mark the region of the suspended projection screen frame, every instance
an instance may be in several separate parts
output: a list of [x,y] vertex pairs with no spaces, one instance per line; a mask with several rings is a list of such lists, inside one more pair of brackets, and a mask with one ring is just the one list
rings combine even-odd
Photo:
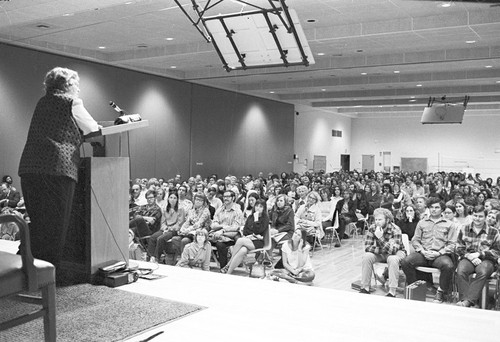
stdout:
[[[289,10],[284,0],[269,0],[270,8],[266,9],[249,3],[245,1],[237,1],[256,9],[251,11],[228,14],[221,14],[214,16],[205,16],[206,12],[215,7],[220,1],[211,4],[210,0],[202,7],[196,3],[196,0],[191,0],[197,20],[193,19],[185,9],[175,0],[178,6],[207,41],[212,43],[226,71],[251,69],[266,67],[286,67],[300,65],[308,66],[315,63],[312,54],[297,16],[294,10]],[[280,3],[279,7],[274,3]]]

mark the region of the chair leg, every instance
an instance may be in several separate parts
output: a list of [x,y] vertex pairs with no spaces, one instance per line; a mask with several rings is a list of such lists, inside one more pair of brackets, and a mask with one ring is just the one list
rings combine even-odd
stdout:
[[56,309],[55,286],[55,282],[42,288],[42,303],[45,313],[43,318],[44,324],[44,334],[46,342],[56,342]]

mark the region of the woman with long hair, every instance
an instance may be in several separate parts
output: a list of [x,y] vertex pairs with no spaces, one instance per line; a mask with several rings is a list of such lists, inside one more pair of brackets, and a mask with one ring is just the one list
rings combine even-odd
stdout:
[[260,248],[264,247],[264,234],[269,234],[269,218],[267,213],[265,200],[258,199],[253,207],[251,215],[247,217],[242,232],[242,238],[237,239],[232,252],[232,256],[227,265],[221,269],[221,273],[226,273],[231,274],[234,270],[244,259],[248,252]]
[[271,236],[275,237],[272,242],[274,247],[275,244],[283,240],[287,240],[291,238],[295,228],[294,212],[289,204],[287,195],[282,194],[277,196],[275,204],[269,213],[270,221],[271,232]]
[[259,194],[252,190],[248,190],[247,198],[245,202],[245,206],[243,211],[243,215],[246,220],[252,213],[253,215],[253,210],[256,202],[260,199]]
[[420,216],[418,211],[414,205],[412,204],[406,206],[402,212],[402,218],[395,223],[401,230],[402,234],[407,234],[410,241],[412,239],[417,225],[420,219]]
[[311,247],[307,242],[307,232],[302,229],[297,229],[290,240],[283,244],[281,251],[282,251],[282,261],[284,269],[276,269],[272,272],[272,276],[277,277],[275,280],[282,278],[292,283],[303,282],[310,282],[314,279],[315,275],[310,258],[309,253]]
[[168,242],[175,236],[184,222],[186,213],[182,207],[179,207],[177,191],[170,191],[168,197],[166,206],[161,208],[162,212],[161,227],[159,231],[150,236],[148,243],[148,254],[149,252],[151,262],[157,262],[160,258],[163,252],[166,250]]
[[212,250],[210,242],[208,240],[208,233],[206,229],[199,229],[195,231],[194,238],[194,242],[187,244],[183,250],[181,257],[176,266],[182,267],[199,268],[205,271],[210,271],[210,261]]
[[465,226],[465,225],[470,223],[472,221],[471,220],[468,214],[468,207],[465,203],[465,202],[461,200],[457,202],[456,202],[455,206],[457,215],[456,214],[456,218],[458,222],[461,226]]

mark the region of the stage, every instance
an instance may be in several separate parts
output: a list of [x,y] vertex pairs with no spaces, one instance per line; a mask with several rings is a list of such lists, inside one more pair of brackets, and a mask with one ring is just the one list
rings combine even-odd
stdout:
[[227,341],[231,340],[252,341],[259,339],[265,341],[367,341],[498,341],[498,333],[500,326],[500,312],[466,308],[371,295],[363,295],[353,291],[343,291],[278,282],[161,265],[155,272],[167,276],[157,280],[140,279],[135,283],[124,286],[119,289],[205,306],[204,310],[131,338],[126,341],[140,341],[160,331],[164,332],[151,341],[195,341],[200,339]]
[[[232,340],[245,341],[333,341],[425,341],[498,341],[500,328],[500,312],[407,300],[400,298],[395,299],[377,295],[362,295],[353,290],[346,291],[237,276],[142,262],[137,262],[144,268],[157,268],[153,273],[166,276],[155,280],[140,279],[134,283],[122,286],[117,289],[205,306],[205,309],[127,339],[131,342],[139,342],[158,332],[164,332],[150,341],[228,341]],[[0,250],[17,252],[17,243],[0,240]]]

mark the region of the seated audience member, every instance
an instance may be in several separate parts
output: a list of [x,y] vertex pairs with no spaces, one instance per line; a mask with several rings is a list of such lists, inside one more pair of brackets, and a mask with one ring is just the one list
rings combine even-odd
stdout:
[[177,235],[172,238],[172,242],[174,250],[174,262],[177,255],[181,255],[183,250],[186,245],[194,240],[195,230],[202,229],[210,230],[211,219],[205,195],[198,193],[194,193],[194,204],[192,209],[187,212],[186,219],[179,230]]
[[216,187],[209,187],[207,193],[207,199],[209,203],[215,210],[216,212],[222,205],[222,201],[217,197],[216,196],[217,191]]
[[254,207],[256,202],[259,198],[258,194],[254,191],[250,190],[247,195],[247,199],[246,199],[244,208],[243,213],[243,215],[245,220],[251,215],[252,215]]
[[129,222],[129,227],[134,233],[138,238],[149,236],[155,232],[159,231],[161,223],[161,217],[162,215],[160,207],[156,203],[156,190],[148,190],[146,193],[147,204],[142,206],[137,207],[132,214],[133,218]]
[[130,192],[131,198],[130,196],[129,208],[132,208],[147,204],[147,202],[144,196],[141,196],[141,185],[137,183],[136,183],[131,186]]
[[314,236],[318,236],[319,239],[322,239],[324,235],[322,224],[322,217],[320,209],[318,205],[321,199],[318,193],[312,190],[307,196],[306,203],[299,208],[295,214],[295,221],[296,229],[300,228],[306,231],[310,240],[312,245],[314,242]]
[[[473,208],[472,222],[464,226],[458,236],[456,252],[460,260],[457,269],[457,279],[459,298],[458,306],[469,307],[474,306],[479,298],[486,282],[494,271],[498,260],[500,256],[500,236],[498,230],[485,224],[485,210],[483,206],[477,206]],[[477,275],[473,278],[469,277],[475,273]]]
[[[352,193],[350,190],[346,189],[343,194],[343,199],[337,202],[336,207],[332,221],[338,220],[339,225],[338,232],[340,239],[345,239],[349,237],[346,233],[346,228],[348,224],[352,223],[356,223],[358,219],[356,213],[357,206],[355,202],[352,197]],[[336,247],[340,247],[340,241],[335,244]]]
[[495,210],[489,210],[491,211],[487,212],[486,219],[485,221],[487,225],[498,229],[497,225],[500,212],[499,212]]
[[430,210],[430,217],[419,221],[416,228],[415,233],[411,241],[414,251],[401,261],[401,266],[406,276],[407,283],[411,284],[417,280],[417,273],[416,268],[420,266],[439,268],[440,272],[439,285],[436,293],[434,303],[442,303],[447,297],[451,288],[451,285],[454,269],[453,255],[457,238],[458,231],[456,225],[452,222],[444,218],[441,214],[446,207],[444,203],[438,198],[433,197],[428,200],[428,206]]
[[489,198],[491,199],[486,199],[485,202],[484,206],[486,211],[488,212],[492,209],[500,212],[500,202],[499,200],[494,198]]
[[455,205],[456,211],[456,219],[458,223],[462,227],[468,224],[472,221],[471,217],[468,214],[468,208],[466,204],[462,201],[458,201]]
[[417,196],[415,199],[415,207],[421,220],[425,219],[429,217],[430,213],[429,209],[427,207],[427,200],[425,196]]
[[393,214],[396,216],[396,214],[400,215],[404,201],[404,197],[405,195],[403,191],[401,189],[399,184],[395,182],[393,189],[393,195],[394,197],[392,205]]
[[160,187],[158,187],[156,191],[157,191],[157,195],[156,200],[157,205],[162,209],[162,213],[163,212],[166,205],[167,205],[167,201],[165,198],[167,193],[166,193],[164,188]]
[[223,197],[224,193],[226,190],[226,185],[224,180],[220,179],[216,181],[216,190],[217,188],[216,196],[222,203],[223,201]]
[[159,261],[162,254],[166,249],[168,243],[177,233],[185,220],[186,214],[183,208],[179,207],[177,191],[171,191],[168,196],[166,208],[162,209],[161,229],[157,232],[151,235],[148,242],[148,252],[150,256],[150,261],[155,262]]
[[190,209],[194,208],[193,207],[193,202],[187,198],[188,187],[185,185],[180,185],[178,188],[178,198],[179,206],[184,209],[184,212],[188,213]]
[[405,207],[403,211],[402,218],[396,222],[397,226],[401,229],[402,234],[407,234],[410,241],[413,238],[416,227],[419,221],[419,213],[414,205],[410,204]]
[[457,213],[454,205],[445,205],[445,208],[442,214],[443,218],[444,218],[454,223],[457,229],[457,237],[458,235],[459,230],[460,232],[462,226],[461,225],[456,218]]
[[212,232],[211,243],[216,245],[220,267],[223,268],[227,265],[228,259],[228,250],[230,246],[234,245],[236,241],[240,236],[239,231],[244,223],[243,218],[243,214],[238,204],[235,203],[236,194],[230,190],[226,190],[223,197],[224,201],[223,205],[215,214],[211,226]]
[[388,209],[378,208],[373,212],[374,220],[374,224],[369,228],[365,238],[365,253],[363,256],[361,273],[362,273],[360,293],[369,294],[369,288],[372,275],[373,266],[375,262],[387,262],[389,274],[389,288],[388,297],[396,297],[396,290],[398,286],[399,272],[400,261],[406,256],[406,254],[402,240],[401,231],[393,222],[393,215]]
[[[297,211],[302,205],[306,204],[306,198],[309,191],[309,190],[306,185],[301,185],[297,187],[297,194],[298,198],[294,201],[293,206],[293,208],[294,212],[298,212]],[[307,178],[308,180],[308,177],[304,177]]]
[[306,230],[300,229],[296,229],[291,239],[282,245],[282,261],[284,269],[275,269],[272,273],[272,275],[286,280],[292,283],[303,282],[312,282],[315,277],[315,275],[309,254],[311,246],[306,242],[307,234]]
[[417,199],[420,197],[425,197],[425,190],[423,186],[423,184],[421,180],[417,180],[414,182],[415,186],[413,193],[412,198],[412,199],[416,204]]
[[206,229],[197,229],[194,234],[194,241],[186,245],[182,252],[181,257],[176,266],[182,267],[199,268],[205,271],[210,271],[210,260],[212,251],[210,242],[208,240],[208,233]]
[[129,259],[136,260],[142,260],[143,251],[144,251],[141,245],[137,243],[135,243],[135,236],[134,232],[130,229],[129,230],[129,236],[128,234],[129,239],[129,243],[128,247],[129,253]]
[[450,197],[451,199],[445,204],[451,204],[456,206],[456,203],[460,201],[463,201],[463,192],[457,189],[452,191],[451,190],[449,198]]
[[385,208],[389,210],[392,210],[392,208],[394,200],[394,196],[392,192],[392,188],[390,184],[383,184],[382,189],[382,193],[380,206],[381,208]]
[[231,274],[234,270],[244,259],[248,252],[264,247],[264,234],[268,234],[269,224],[269,219],[266,207],[266,201],[258,198],[252,210],[252,214],[247,217],[242,232],[242,236],[236,242],[233,248],[231,258],[225,267],[221,268],[221,273],[226,273]]
[[318,204],[321,212],[322,218],[322,223],[323,229],[332,226],[332,220],[335,209],[335,206],[338,200],[333,200],[333,197],[330,196],[330,190],[325,187],[320,189],[321,200]]
[[273,249],[277,243],[287,240],[291,238],[295,229],[295,225],[294,214],[293,210],[288,203],[288,196],[283,194],[276,197],[276,202],[269,214],[270,218],[270,232],[272,237],[273,237],[272,241]]
[[378,183],[374,181],[372,181],[369,186],[370,187],[370,191],[366,193],[366,198],[368,202],[369,206],[369,215],[373,214],[374,209],[379,208],[382,200],[381,192],[380,191],[380,187]]
[[10,184],[4,181],[1,185],[0,204],[0,208],[3,208],[7,207],[12,208],[16,208],[16,207],[19,202],[21,198],[21,196],[19,192],[12,188]]

